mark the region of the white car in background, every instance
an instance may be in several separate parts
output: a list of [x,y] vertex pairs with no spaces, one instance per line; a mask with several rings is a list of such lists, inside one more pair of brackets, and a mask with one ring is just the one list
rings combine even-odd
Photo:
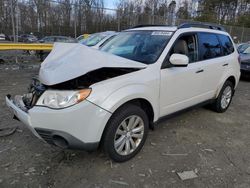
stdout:
[[23,122],[35,135],[51,144],[64,148],[91,150],[97,149],[101,145],[110,158],[116,161],[121,162],[131,159],[141,150],[147,137],[148,131],[157,121],[163,117],[201,103],[209,103],[216,112],[225,112],[229,106],[240,77],[240,65],[238,59],[239,55],[229,34],[217,26],[192,24],[184,24],[178,27],[158,26],[138,27],[121,32],[102,46],[99,51],[80,44],[55,44],[54,48],[42,64],[39,74],[39,80],[35,80],[30,89],[28,94],[12,98],[9,94],[6,98],[6,102],[14,114],[16,118]]
[[103,32],[92,34],[87,38],[85,39],[80,40],[77,42],[87,46],[91,47],[95,49],[98,49],[107,42],[117,35],[118,33],[114,31],[105,31],[107,32]]
[[5,40],[6,40],[6,38],[5,34],[1,33],[0,34],[0,41]]

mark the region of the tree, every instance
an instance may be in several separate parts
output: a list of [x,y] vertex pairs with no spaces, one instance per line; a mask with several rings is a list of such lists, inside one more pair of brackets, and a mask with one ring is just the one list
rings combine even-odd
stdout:
[[190,17],[189,9],[189,5],[187,0],[185,0],[182,4],[180,8],[178,9],[177,13],[177,17],[180,19],[189,19]]
[[[108,13],[104,6],[104,0],[0,0],[0,33],[12,34],[11,3],[13,1],[13,12],[14,14],[13,21],[16,32],[17,25],[19,34],[34,32],[33,33],[39,36],[52,35],[62,35],[73,36],[85,33],[91,33],[108,30],[119,30],[126,29],[133,26],[141,24],[166,24],[170,14],[169,5],[173,0],[119,0],[116,9],[112,13]],[[190,0],[183,0],[181,4],[177,4],[176,13],[175,17],[178,19],[191,19],[200,21],[249,27],[250,4],[250,0],[200,0],[198,11],[199,13],[194,16],[190,11]]]

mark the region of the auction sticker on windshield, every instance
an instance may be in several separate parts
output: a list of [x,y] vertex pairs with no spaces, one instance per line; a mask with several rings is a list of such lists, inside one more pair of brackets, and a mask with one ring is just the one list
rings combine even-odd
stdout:
[[151,35],[160,35],[163,36],[161,35],[166,36],[171,36],[173,32],[159,31],[154,31],[154,33],[153,31]]

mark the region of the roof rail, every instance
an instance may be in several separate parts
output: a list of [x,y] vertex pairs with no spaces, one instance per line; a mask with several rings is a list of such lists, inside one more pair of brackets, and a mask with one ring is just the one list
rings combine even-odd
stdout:
[[188,23],[183,23],[178,26],[178,29],[183,28],[197,27],[202,28],[214,29],[215,30],[225,31],[225,28],[221,26],[216,24],[204,23],[196,22],[192,23],[192,22],[190,23],[186,22]]

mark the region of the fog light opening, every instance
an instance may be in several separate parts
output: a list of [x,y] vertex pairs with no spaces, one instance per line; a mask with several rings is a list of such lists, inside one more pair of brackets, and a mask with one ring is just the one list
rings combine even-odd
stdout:
[[57,146],[64,149],[68,148],[68,144],[67,140],[60,136],[56,135],[54,135],[53,138],[53,143]]

